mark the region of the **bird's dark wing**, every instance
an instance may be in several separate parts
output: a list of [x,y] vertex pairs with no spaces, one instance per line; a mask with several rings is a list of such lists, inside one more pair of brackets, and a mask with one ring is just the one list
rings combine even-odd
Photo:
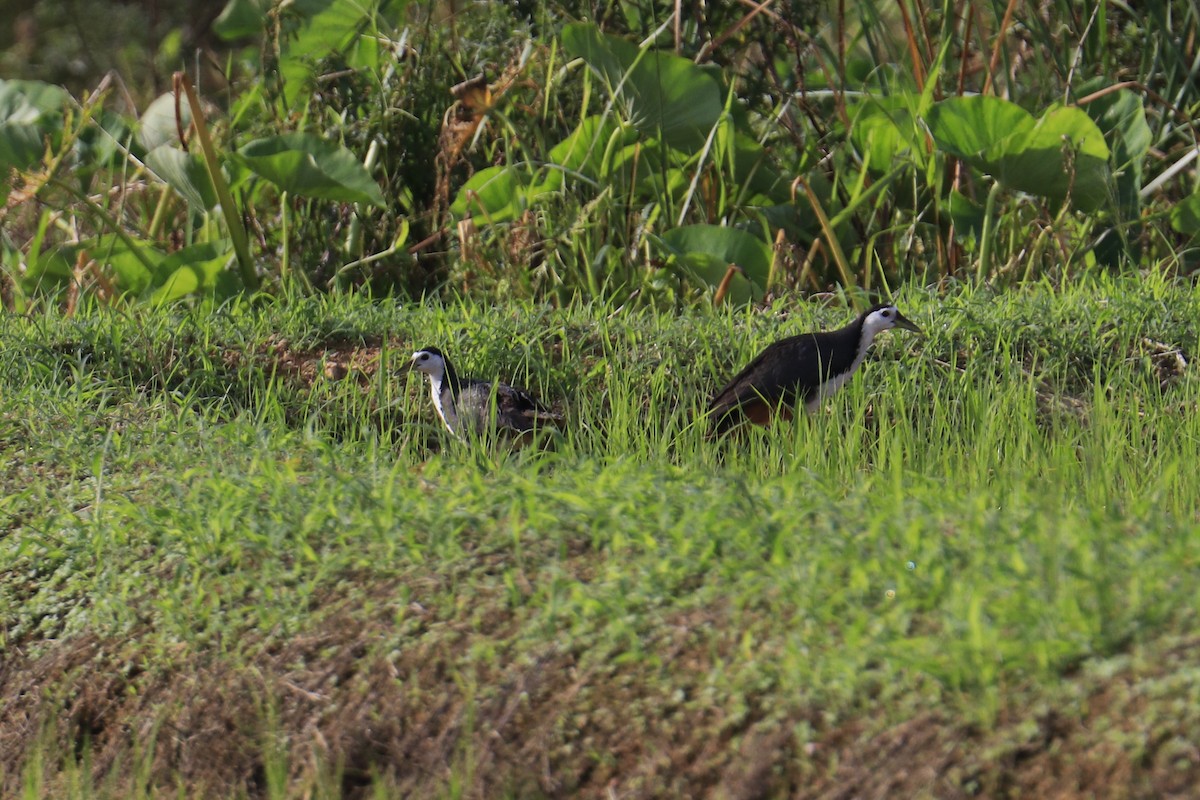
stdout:
[[816,363],[812,357],[815,351],[813,338],[809,333],[777,341],[767,347],[720,390],[712,399],[709,409],[710,413],[731,409],[752,400],[765,400],[769,402],[794,402],[799,386],[815,384],[820,377],[816,369],[804,369],[809,362]]
[[498,401],[501,409],[518,413],[551,413],[545,406],[526,390],[504,384],[499,384],[497,390]]
[[815,336],[807,333],[780,340],[768,346],[717,393],[710,402],[708,413],[718,432],[722,432],[748,417],[755,421],[769,418],[771,409],[780,405],[794,406],[798,400],[805,403],[821,380]]
[[530,429],[534,424],[552,423],[561,420],[561,416],[551,411],[526,390],[499,383],[496,389],[497,419],[501,424],[520,430]]

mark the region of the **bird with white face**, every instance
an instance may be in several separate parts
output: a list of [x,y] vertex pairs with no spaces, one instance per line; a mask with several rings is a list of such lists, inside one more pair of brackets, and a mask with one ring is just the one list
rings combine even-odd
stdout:
[[409,369],[423,373],[429,377],[431,399],[437,414],[448,431],[458,438],[468,435],[478,435],[492,431],[501,431],[512,434],[531,434],[537,429],[556,424],[562,418],[548,409],[529,393],[500,382],[492,382],[459,377],[448,357],[434,346],[416,351],[411,358]]
[[748,421],[760,425],[769,425],[774,416],[781,414],[790,419],[796,404],[803,404],[808,413],[814,411],[847,382],[861,365],[876,335],[883,331],[898,328],[920,333],[920,329],[891,304],[880,304],[869,308],[848,325],[836,330],[804,333],[777,341],[768,346],[712,398],[708,411],[714,434],[722,434]]

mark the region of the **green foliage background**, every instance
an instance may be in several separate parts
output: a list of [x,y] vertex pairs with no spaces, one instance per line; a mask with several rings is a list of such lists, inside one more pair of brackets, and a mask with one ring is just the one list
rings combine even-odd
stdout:
[[[1190,271],[1198,202],[1189,163],[1197,98],[1190,72],[1197,29],[1196,9],[1185,2],[981,5],[966,3],[779,3],[758,14],[737,4],[681,4],[649,1],[472,3],[232,0],[222,8],[165,3],[36,7],[15,15],[3,64],[10,113],[0,122],[0,154],[12,180],[4,215],[5,299],[11,309],[93,291],[109,298],[227,297],[230,292],[299,283],[320,290],[359,287],[414,296],[447,288],[459,294],[526,296],[560,302],[580,297],[672,304],[724,299],[745,302],[784,290],[877,289],[908,280],[1013,283],[1044,275],[1059,279],[1091,269]],[[174,69],[197,87],[197,106],[175,112]],[[210,151],[182,153],[190,121],[212,129]],[[66,83],[69,95],[33,98],[21,76]],[[276,164],[247,161],[245,147],[274,148]],[[231,201],[218,203],[212,187],[229,181]],[[238,260],[216,270],[212,253]]]

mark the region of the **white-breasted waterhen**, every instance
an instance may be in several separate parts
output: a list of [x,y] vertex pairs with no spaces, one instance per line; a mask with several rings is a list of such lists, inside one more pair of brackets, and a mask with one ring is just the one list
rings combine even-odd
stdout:
[[851,323],[837,330],[805,333],[783,339],[769,345],[712,398],[708,411],[714,434],[722,434],[747,421],[766,426],[777,413],[790,420],[795,406],[801,402],[810,413],[846,383],[860,366],[878,332],[898,327],[919,333],[920,329],[903,315],[893,304],[879,304],[868,309]]
[[449,359],[435,346],[416,351],[412,356],[409,368],[426,374],[429,378],[432,401],[438,416],[451,434],[461,438],[464,434],[478,435],[493,431],[501,431],[518,435],[531,434],[537,429],[555,425],[562,417],[549,410],[528,392],[503,383],[460,378]]

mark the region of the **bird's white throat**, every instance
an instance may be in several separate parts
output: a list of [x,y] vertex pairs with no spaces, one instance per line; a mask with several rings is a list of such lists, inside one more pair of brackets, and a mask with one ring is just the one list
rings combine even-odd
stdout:
[[453,398],[449,396],[449,392],[444,392],[445,387],[444,372],[429,373],[432,400],[436,411],[443,423],[451,433],[457,435],[457,418],[454,408]]

